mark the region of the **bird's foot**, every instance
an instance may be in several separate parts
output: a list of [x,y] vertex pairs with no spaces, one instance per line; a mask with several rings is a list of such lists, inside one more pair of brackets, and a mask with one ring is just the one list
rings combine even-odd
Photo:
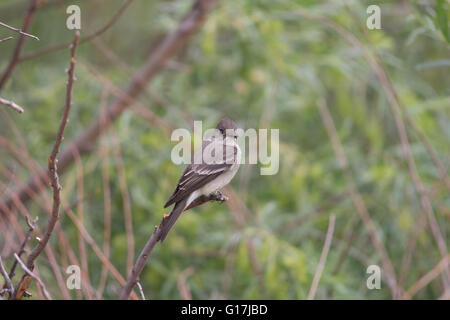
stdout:
[[221,192],[222,191],[217,190],[217,191],[211,194],[211,195],[214,199],[214,200],[222,202],[222,203],[228,200],[228,197]]

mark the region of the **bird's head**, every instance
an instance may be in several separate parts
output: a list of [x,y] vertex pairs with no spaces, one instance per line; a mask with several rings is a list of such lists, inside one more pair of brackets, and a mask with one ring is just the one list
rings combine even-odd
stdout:
[[217,125],[216,128],[224,138],[228,136],[228,137],[237,138],[238,136],[236,131],[237,127],[236,123],[232,120],[226,117],[220,120]]

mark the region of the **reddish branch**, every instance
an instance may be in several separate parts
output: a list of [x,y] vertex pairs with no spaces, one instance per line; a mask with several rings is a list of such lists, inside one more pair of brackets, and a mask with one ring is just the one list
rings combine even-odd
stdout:
[[[164,216],[159,226],[156,226],[154,231],[139,256],[134,266],[125,286],[122,291],[120,297],[121,300],[127,300],[134,286],[137,284],[140,275],[154,247],[159,240],[162,229],[162,227],[165,222],[165,216]],[[203,195],[193,201],[189,207],[185,209],[185,211],[200,205],[206,202],[211,201],[216,201],[223,202],[228,200],[228,198],[222,195],[215,194],[211,194],[207,196]]]
[[[30,240],[32,232],[34,231],[36,224],[38,220],[37,216],[32,222],[27,216],[26,220],[29,228],[17,254],[19,258],[25,253],[25,247],[29,240]],[[12,279],[15,275],[15,270],[17,266],[18,261],[16,260],[15,260],[9,274],[10,279]]]
[[[16,260],[27,275],[27,276],[32,278],[36,280],[40,286],[42,290],[43,295],[46,300],[51,300],[51,297],[46,288],[45,285],[42,280],[27,267],[23,261],[19,258],[17,254],[13,253]],[[21,299],[17,296],[22,297],[23,292],[20,291],[16,292],[16,299]],[[26,289],[23,285],[22,287],[18,287],[21,289]]]
[[[133,101],[141,94],[145,87],[153,78],[177,52],[199,29],[203,24],[207,14],[218,0],[197,0],[190,11],[180,23],[176,30],[169,34],[153,52],[141,72],[134,76],[128,87],[125,91],[126,95],[118,97],[112,104],[95,118],[89,127],[82,132],[73,143],[72,147],[77,148],[81,154],[90,152],[94,143],[99,137],[125,110],[131,106]],[[0,204],[0,208],[14,206],[14,196],[24,203],[31,199],[30,190],[33,190],[37,195],[42,189],[41,184],[47,180],[47,175],[44,170],[42,173],[35,176],[30,179],[27,185],[20,187],[13,195],[9,195]],[[63,173],[74,161],[73,152],[70,149],[62,151],[58,164],[59,174]],[[0,212],[6,213],[1,208]]]
[[317,269],[312,282],[308,296],[308,300],[314,300],[315,294],[316,294],[319,282],[326,263],[328,253],[331,246],[334,231],[335,221],[335,215],[333,214],[330,216],[328,230],[326,236],[325,242],[322,251]]
[[[48,160],[48,171],[50,183],[53,193],[53,198],[52,213],[47,225],[46,230],[42,238],[28,256],[26,263],[26,267],[32,272],[34,268],[34,263],[37,258],[45,248],[52,234],[58,219],[61,201],[60,194],[61,187],[59,183],[58,168],[57,166],[58,162],[57,155],[58,155],[63,138],[64,131],[67,124],[72,102],[72,90],[74,81],[75,59],[75,53],[79,38],[79,32],[76,32],[71,48],[70,57],[70,67],[68,71],[68,80],[66,90],[66,99],[62,117],[57,134],[56,139]],[[29,284],[31,275],[27,272],[26,272],[17,286],[15,299],[22,299],[20,292],[25,291]]]
[[19,60],[20,56],[25,40],[26,36],[26,32],[29,28],[34,17],[35,12],[37,8],[37,0],[31,0],[29,7],[25,16],[19,39],[15,48],[11,59],[6,69],[0,79],[0,91],[3,87],[17,64]]

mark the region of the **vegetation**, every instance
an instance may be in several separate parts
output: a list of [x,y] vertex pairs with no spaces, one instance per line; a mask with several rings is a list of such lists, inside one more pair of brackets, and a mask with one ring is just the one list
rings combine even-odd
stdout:
[[[74,161],[58,179],[62,187],[60,217],[46,249],[36,260],[36,272],[54,299],[118,298],[123,285],[106,266],[109,262],[126,279],[136,258],[166,211],[163,207],[184,168],[172,163],[170,155],[175,142],[170,140],[171,128],[191,128],[193,120],[202,120],[210,128],[224,115],[236,120],[242,128],[279,129],[280,166],[277,175],[260,175],[260,165],[243,165],[225,193],[231,198],[226,204],[208,203],[184,213],[165,241],[155,247],[139,280],[147,299],[306,299],[318,267],[331,217],[336,216],[332,239],[315,299],[385,299],[400,298],[427,299],[450,298],[448,245],[450,230],[450,185],[447,173],[450,168],[450,71],[449,2],[445,0],[409,1],[377,1],[381,9],[381,30],[368,30],[366,9],[373,1],[343,1],[255,0],[251,1],[220,1],[206,16],[205,23],[158,72],[132,104],[88,149],[73,153]],[[21,58],[54,44],[71,43],[75,31],[66,29],[66,8],[70,3],[80,5],[82,17],[81,41],[77,49],[72,105],[61,148],[67,150],[99,113],[123,95],[131,81],[191,8],[192,1],[133,1],[106,31],[87,42],[82,39],[105,26],[125,2],[116,0],[72,1],[42,1],[27,31],[41,40],[27,38],[22,49]],[[19,61],[1,91],[0,95],[25,109],[22,114],[0,104],[0,193],[4,201],[47,165],[64,108],[70,51],[66,48]],[[28,228],[25,216],[40,217],[23,259],[37,243],[36,232],[43,233],[49,219],[53,190],[46,186],[39,195],[12,210],[17,223],[3,215],[0,221],[0,255],[9,271]],[[0,21],[20,29],[29,1],[8,0],[0,3]],[[0,26],[0,39],[13,35],[14,39],[0,43],[0,76],[9,64],[20,35]],[[65,290],[66,268],[73,264],[80,265],[83,276],[81,290]],[[368,265],[379,265],[382,271],[381,290],[369,290],[366,285]],[[35,299],[44,297],[35,280],[28,289]],[[12,283],[17,283],[24,271],[18,267]],[[428,273],[429,281],[417,282]]]

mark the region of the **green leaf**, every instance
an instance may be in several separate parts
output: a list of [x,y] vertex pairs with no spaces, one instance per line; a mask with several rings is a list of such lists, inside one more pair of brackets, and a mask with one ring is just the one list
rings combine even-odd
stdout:
[[450,33],[448,23],[448,19],[447,15],[448,7],[444,0],[437,0],[436,12],[437,12],[436,18],[436,22],[444,37],[447,42],[450,43]]

